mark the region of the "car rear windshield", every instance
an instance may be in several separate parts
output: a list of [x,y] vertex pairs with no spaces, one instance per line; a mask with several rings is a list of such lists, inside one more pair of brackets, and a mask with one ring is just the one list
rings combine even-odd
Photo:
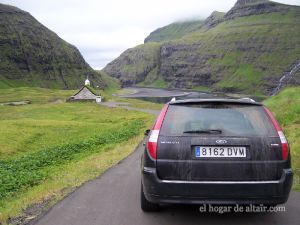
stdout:
[[239,104],[215,103],[203,104],[186,104],[170,105],[164,120],[161,131],[161,135],[204,135],[239,136],[272,136],[276,135],[274,127],[265,112],[262,106]]

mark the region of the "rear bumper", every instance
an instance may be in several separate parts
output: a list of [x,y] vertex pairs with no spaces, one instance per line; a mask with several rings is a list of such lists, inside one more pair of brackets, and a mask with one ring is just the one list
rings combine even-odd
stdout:
[[192,181],[170,180],[161,180],[157,175],[155,168],[144,167],[142,173],[142,183],[145,196],[150,202],[157,203],[167,203],[190,204],[271,204],[281,204],[287,201],[293,180],[293,173],[291,169],[284,169],[280,180],[270,181]]

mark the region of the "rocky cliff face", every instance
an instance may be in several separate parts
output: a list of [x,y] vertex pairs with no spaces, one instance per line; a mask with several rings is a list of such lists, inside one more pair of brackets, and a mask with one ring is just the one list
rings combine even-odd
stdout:
[[198,53],[203,47],[203,43],[197,42],[198,43],[184,44],[164,44],[161,48],[161,58],[160,73],[164,80],[168,83],[169,87],[186,88],[193,88],[196,83],[202,86],[211,86],[214,82],[211,76],[211,71],[209,67],[205,65],[208,60],[215,57],[215,55],[207,54],[203,54],[199,55]]
[[239,17],[249,16],[278,12],[287,13],[291,8],[290,6],[282,4],[280,4],[266,0],[239,0],[231,10],[227,12],[224,18],[226,20],[233,19]]
[[238,7],[247,5],[251,5],[261,3],[270,2],[267,0],[239,0],[235,3],[234,7]]
[[160,57],[159,53],[160,45],[156,43],[147,43],[147,44],[135,47],[127,50],[123,53],[115,60],[110,63],[104,68],[104,72],[108,74],[112,75],[120,80],[123,86],[129,86],[141,82],[145,80],[147,75],[152,72],[157,70],[158,65],[160,61],[159,57]]
[[[167,41],[157,42],[155,48],[150,47],[142,54],[149,54],[149,48],[156,57],[148,65],[147,60],[137,61],[132,53],[126,56],[131,58],[131,62],[125,62],[123,54],[104,70],[111,75],[119,78],[124,85],[129,85],[147,81],[149,77],[164,80],[167,87],[205,89],[256,94],[270,94],[278,84],[283,73],[300,59],[300,7],[284,5],[267,1],[246,1],[240,1],[227,13],[216,19],[213,15],[209,17],[199,30],[188,33],[180,38]],[[143,73],[137,73],[141,64],[143,68],[157,68],[150,71],[145,69]],[[130,68],[131,72],[125,72],[126,68]],[[130,83],[124,81],[130,79]],[[113,65],[123,65],[118,67]]]
[[17,8],[8,5],[0,4],[0,87],[19,86],[33,86],[67,88],[75,88],[79,87],[87,76],[96,85],[105,86],[101,79],[84,60],[77,48],[71,45],[60,38],[53,32],[49,30],[28,13]]
[[220,23],[224,21],[224,17],[225,13],[216,11],[214,11],[204,22],[202,28],[203,29],[208,30],[206,29],[210,29],[216,26]]

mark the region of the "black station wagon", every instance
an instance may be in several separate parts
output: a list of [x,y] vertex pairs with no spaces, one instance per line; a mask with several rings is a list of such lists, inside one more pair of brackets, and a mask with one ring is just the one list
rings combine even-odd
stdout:
[[288,143],[278,123],[270,111],[263,105],[250,99],[191,99],[187,100],[175,100],[166,104],[158,117],[151,131],[145,133],[147,136],[141,164],[142,177],[141,182],[141,208],[145,211],[153,211],[158,209],[160,204],[168,203],[193,204],[216,204],[220,205],[241,204],[255,204],[274,205],[286,202],[292,185],[293,175]]

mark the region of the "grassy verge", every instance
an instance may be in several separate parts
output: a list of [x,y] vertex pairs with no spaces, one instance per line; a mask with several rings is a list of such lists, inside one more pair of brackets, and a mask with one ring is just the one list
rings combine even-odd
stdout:
[[[111,167],[116,164],[125,157],[132,153],[135,148],[142,138],[143,136],[139,135],[123,143],[118,144],[113,148],[108,148],[98,153],[95,153],[76,161],[70,161],[69,163],[53,168],[51,175],[47,180],[45,180],[38,185],[7,199],[4,205],[0,207],[0,223],[5,221],[9,218],[16,218],[19,216],[26,220],[26,208],[34,205],[41,204],[44,206],[41,210],[45,210],[54,204],[76,188],[88,180],[94,179]],[[28,219],[31,219],[39,214],[39,212],[33,216],[31,211]],[[47,205],[44,205],[45,201]]]
[[5,222],[8,218],[17,216],[30,205],[50,199],[50,205],[87,180],[94,178],[129,154],[140,140],[144,129],[150,127],[154,117],[145,113],[116,108],[108,108],[92,103],[65,103],[64,101],[73,91],[50,90],[37,88],[17,88],[0,90],[0,101],[17,101],[26,99],[31,100],[32,104],[21,106],[0,106],[0,224]]
[[139,100],[137,99],[121,98],[116,98],[116,101],[121,102],[127,103],[132,107],[136,108],[147,109],[160,110],[163,106],[163,104],[150,102],[146,101]]
[[4,160],[0,161],[0,173],[1,175],[0,180],[2,185],[0,187],[0,201],[12,196],[17,193],[33,186],[37,185],[42,181],[50,177],[52,172],[51,168],[67,163],[70,161],[79,159],[95,152],[99,152],[106,148],[125,141],[139,134],[144,126],[144,121],[140,119],[134,120],[111,129],[106,129],[106,132],[87,139],[79,140],[75,142],[48,148],[45,148],[30,154],[8,160]]
[[268,99],[264,102],[272,111],[281,125],[288,139],[290,145],[292,160],[292,164],[295,175],[294,176],[294,182],[293,189],[300,192],[300,90],[299,86],[294,88],[288,88],[282,91],[277,95]]

